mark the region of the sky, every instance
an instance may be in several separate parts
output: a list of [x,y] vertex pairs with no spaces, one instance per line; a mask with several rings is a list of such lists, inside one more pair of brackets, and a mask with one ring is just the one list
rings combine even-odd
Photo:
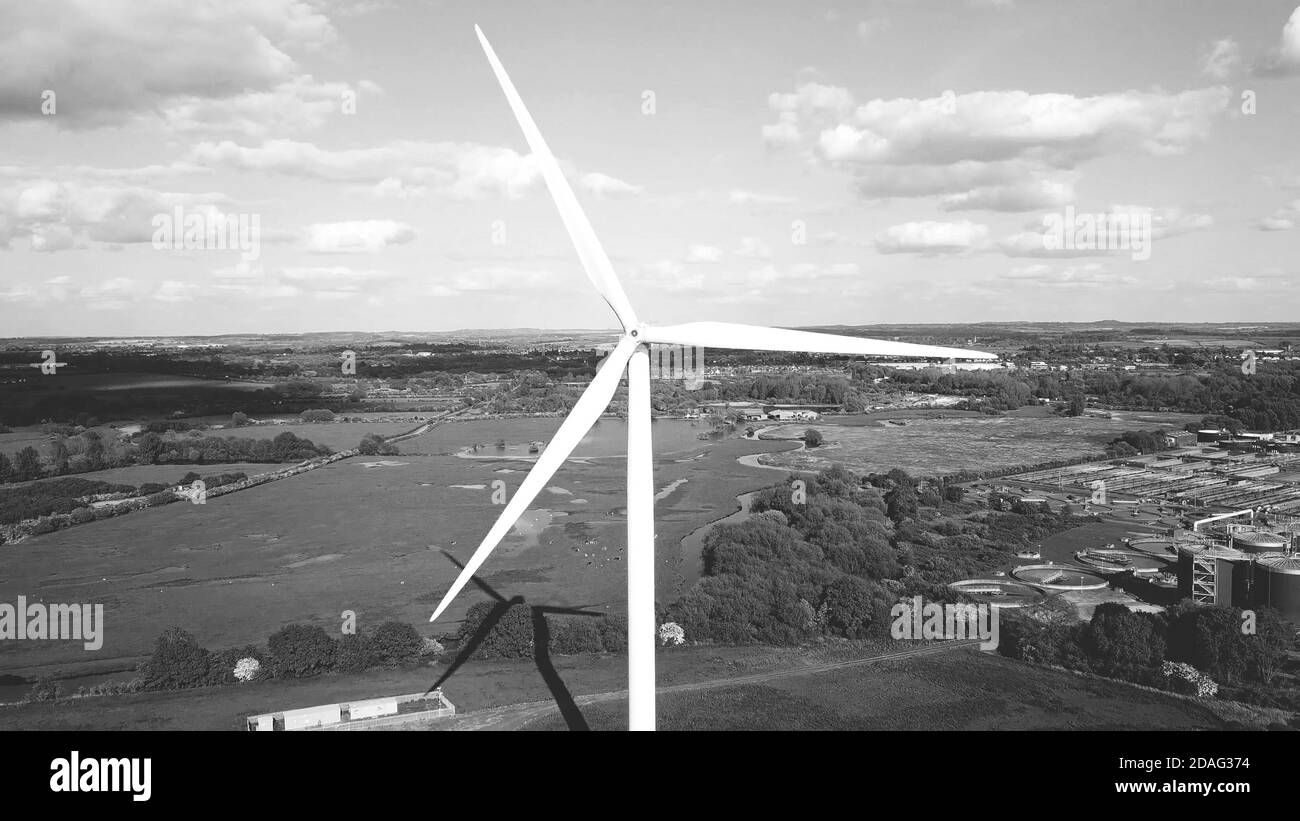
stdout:
[[[1291,2],[960,0],[458,3],[427,0],[0,0],[0,337],[617,327],[614,317],[589,283],[472,28],[481,25],[557,157],[643,321],[715,320],[788,326],[1003,321],[1296,321],[1300,298],[1300,8]],[[192,230],[225,220],[244,227],[234,247]]]

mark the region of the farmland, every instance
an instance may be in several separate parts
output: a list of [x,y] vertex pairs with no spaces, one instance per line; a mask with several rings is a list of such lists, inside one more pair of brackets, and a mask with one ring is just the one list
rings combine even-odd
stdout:
[[[356,610],[362,626],[393,618],[422,625],[457,570],[438,549],[466,559],[501,509],[492,503],[492,481],[504,479],[508,493],[517,487],[529,464],[515,459],[466,459],[453,455],[476,442],[549,440],[560,420],[552,418],[446,424],[402,445],[405,451],[433,454],[349,460],[250,490],[210,499],[206,505],[174,504],[32,538],[0,551],[0,589],[8,602],[21,593],[47,601],[104,603],[107,628],[103,650],[90,655],[73,642],[7,642],[0,657],[0,672],[16,672],[51,665],[60,669],[117,659],[128,662],[148,652],[154,638],[165,626],[182,626],[213,649],[261,641],[290,622],[313,622],[335,632],[343,609]],[[567,463],[482,573],[485,579],[507,595],[524,595],[537,602],[619,609],[625,596],[622,422],[607,418],[587,445],[586,460]],[[673,596],[688,582],[677,547],[685,534],[736,509],[735,495],[772,482],[773,473],[736,464],[739,455],[783,448],[787,444],[739,440],[703,443],[689,424],[667,420],[657,423],[656,489],[669,492],[657,503],[660,552],[658,579],[662,598]],[[451,630],[478,594],[466,591],[434,631]],[[318,425],[356,430],[360,425]],[[230,468],[200,465],[200,472]]]
[[885,420],[843,426],[824,421],[778,426],[764,434],[771,438],[799,438],[809,426],[821,431],[827,442],[817,449],[763,458],[764,464],[818,471],[838,462],[858,473],[883,472],[898,466],[917,476],[950,474],[966,470],[988,470],[1088,455],[1099,455],[1105,444],[1124,431],[1162,427],[1179,429],[1197,418],[1186,414],[1133,413],[1114,413],[1114,418],[1010,415],[993,417],[951,416],[944,418],[898,418],[899,424]]
[[[809,675],[778,678],[764,684],[665,694],[658,698],[658,729],[667,730],[1080,730],[1225,729],[1229,724],[1204,705],[1114,682],[1085,678],[972,651],[959,651]],[[627,702],[615,700],[583,707],[585,719],[594,730],[626,730]],[[563,730],[565,722],[554,713],[525,726],[527,730]]]

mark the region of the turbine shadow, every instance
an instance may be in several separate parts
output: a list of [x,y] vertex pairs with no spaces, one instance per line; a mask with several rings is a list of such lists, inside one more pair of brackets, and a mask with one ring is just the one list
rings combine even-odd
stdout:
[[[549,648],[551,637],[546,615],[602,616],[602,613],[579,609],[537,605],[529,605],[533,630],[533,655],[535,663],[569,729],[573,731],[589,731],[589,726],[550,659]],[[431,692],[442,686],[477,650],[509,609],[518,604],[528,604],[522,595],[507,599],[475,574],[470,580],[496,602],[448,668],[426,692]],[[464,569],[463,563],[444,549],[443,554],[460,569]]]

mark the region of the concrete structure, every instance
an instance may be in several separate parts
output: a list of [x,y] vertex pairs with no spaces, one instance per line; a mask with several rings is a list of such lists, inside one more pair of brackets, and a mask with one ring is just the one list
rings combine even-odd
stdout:
[[1277,608],[1283,616],[1294,624],[1300,626],[1300,555],[1279,553],[1255,556],[1252,594],[1255,605]]
[[[304,730],[342,728],[354,722],[363,722],[368,719],[396,716],[400,713],[418,714],[421,718],[436,718],[455,715],[455,707],[443,695],[440,688],[429,693],[419,693],[309,707],[246,717],[245,728],[252,731]],[[413,705],[404,710],[402,704]]]
[[1249,607],[1250,568],[1248,555],[1226,547],[1191,544],[1180,546],[1177,570],[1180,595],[1201,604],[1218,604],[1240,607]]

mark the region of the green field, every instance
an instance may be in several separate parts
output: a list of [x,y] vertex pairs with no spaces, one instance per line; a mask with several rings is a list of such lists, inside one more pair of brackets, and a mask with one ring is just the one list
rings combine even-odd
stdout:
[[[665,694],[657,698],[659,730],[929,730],[1196,730],[1227,729],[1230,724],[1202,704],[1103,680],[1089,679],[973,651],[956,652],[821,673],[777,679],[765,684]],[[587,722],[593,730],[627,730],[626,701],[611,701],[581,708]],[[529,723],[527,730],[563,730],[567,726],[557,713]]]
[[271,439],[282,433],[289,432],[300,438],[308,439],[317,445],[325,445],[336,451],[355,448],[366,433],[373,433],[386,438],[408,432],[419,426],[420,422],[368,422],[361,423],[344,423],[340,422],[318,423],[294,423],[270,425],[258,425],[235,428],[230,427],[202,432],[204,436],[261,439]]
[[1104,445],[1128,429],[1181,428],[1198,417],[1182,414],[1115,413],[1113,418],[1008,415],[972,417],[943,414],[944,418],[897,417],[904,425],[874,419],[872,424],[838,425],[828,421],[783,425],[767,431],[765,437],[798,439],[808,427],[821,431],[826,441],[820,448],[764,458],[764,462],[775,466],[819,471],[837,462],[858,473],[883,472],[898,466],[916,476],[943,475],[968,470],[988,470],[1088,455],[1100,455]]
[[[445,455],[354,458],[267,485],[211,499],[204,505],[177,503],[35,537],[0,550],[0,601],[14,602],[20,594],[50,602],[104,603],[107,632],[102,650],[90,654],[71,642],[7,642],[0,657],[0,672],[23,672],[50,665],[58,669],[139,660],[165,626],[181,625],[211,649],[259,642],[286,623],[312,622],[337,631],[342,610],[356,610],[362,626],[394,618],[422,626],[457,571],[439,549],[467,559],[501,509],[492,503],[492,481],[505,480],[507,493],[517,488],[530,464],[508,459],[467,460],[449,454],[475,442],[550,440],[559,418],[450,424],[406,444]],[[523,595],[534,602],[621,610],[626,596],[624,459],[614,456],[567,463],[480,574],[505,595]],[[773,482],[773,472],[737,465],[737,456],[787,447],[782,443],[735,440],[712,444],[696,440],[686,423],[663,421],[655,427],[664,448],[689,440],[691,449],[657,452],[655,488],[672,491],[657,503],[659,596],[668,601],[690,582],[678,544],[685,534],[736,509],[735,495]],[[465,610],[483,594],[470,588],[430,632],[454,631]],[[608,419],[605,446],[613,449],[622,423]],[[171,471],[221,472],[230,466],[170,466]],[[672,425],[687,426],[690,436],[671,432]]]

